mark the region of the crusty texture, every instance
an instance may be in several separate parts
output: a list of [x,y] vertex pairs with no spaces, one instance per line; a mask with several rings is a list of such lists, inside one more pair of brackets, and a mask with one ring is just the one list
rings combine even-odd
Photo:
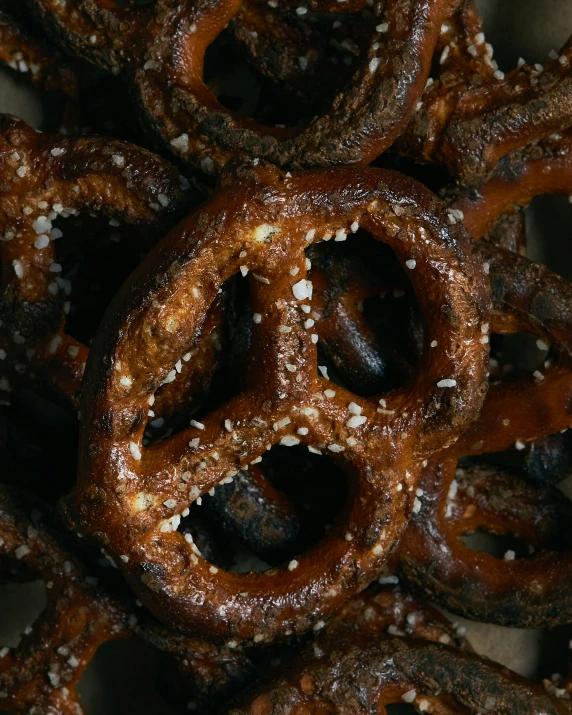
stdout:
[[[484,396],[487,349],[481,340],[482,325],[490,320],[487,283],[463,227],[450,221],[445,206],[421,185],[396,173],[377,169],[337,169],[286,176],[273,167],[260,163],[240,165],[226,177],[217,196],[182,223],[155,250],[117,296],[92,347],[82,394],[79,481],[67,504],[68,522],[109,548],[141,599],[162,619],[188,631],[201,631],[216,639],[268,641],[291,632],[304,632],[366,585],[377,572],[403,527],[409,492],[400,484],[414,485],[421,462],[434,450],[454,440],[476,416]],[[424,297],[423,315],[427,328],[426,344],[435,338],[439,347],[425,350],[419,369],[405,388],[388,395],[387,409],[338,387],[331,396],[329,382],[316,371],[316,348],[301,305],[310,302],[304,249],[325,236],[346,235],[356,223],[393,248],[400,262],[417,261],[410,273],[415,290]],[[349,506],[323,542],[299,558],[299,567],[261,574],[233,574],[213,570],[176,530],[180,515],[194,500],[259,457],[269,444],[298,442],[328,453],[352,479]],[[141,443],[150,398],[191,342],[219,288],[242,267],[247,268],[254,310],[259,315],[245,390],[197,424],[146,450]],[[349,403],[357,401],[363,406],[362,425],[350,421]]]
[[[217,173],[231,156],[266,159],[284,168],[318,167],[354,163],[367,164],[392,144],[412,114],[429,75],[432,55],[442,21],[459,0],[392,0],[384,5],[381,13],[372,23],[368,50],[347,87],[339,91],[329,107],[304,127],[289,129],[259,125],[250,118],[241,119],[221,105],[202,79],[203,60],[206,49],[241,8],[242,0],[208,0],[198,3],[193,0],[159,0],[151,5],[120,11],[112,1],[104,5],[93,0],[69,0],[63,5],[57,0],[28,0],[47,31],[69,51],[125,78],[132,87],[145,121],[171,152],[208,173]],[[376,26],[388,26],[382,40]]]
[[51,92],[56,92],[75,98],[78,88],[78,68],[67,58],[52,44],[46,42],[39,31],[31,29],[29,19],[22,16],[19,0],[1,0],[0,5],[0,62],[19,72],[43,90]]
[[[454,446],[431,460],[421,480],[423,493],[418,514],[414,514],[400,546],[399,556],[402,570],[410,581],[420,585],[432,597],[453,611],[474,619],[518,627],[546,627],[569,622],[572,612],[570,576],[572,553],[564,539],[555,539],[570,507],[562,503],[551,515],[548,507],[553,507],[554,496],[513,483],[514,516],[510,517],[510,508],[497,508],[479,517],[485,527],[504,532],[500,525],[505,522],[507,531],[523,534],[534,545],[537,539],[543,548],[528,558],[505,561],[483,552],[474,552],[457,539],[457,532],[471,531],[471,521],[465,521],[463,510],[459,521],[451,517],[455,499],[449,497],[457,460],[462,457],[506,450],[516,446],[522,449],[527,442],[572,427],[572,388],[571,369],[572,347],[572,285],[542,266],[497,248],[482,245],[482,253],[491,267],[494,311],[492,326],[494,332],[533,332],[553,348],[555,358],[542,374],[491,386],[480,416]],[[521,511],[527,506],[534,511],[528,518],[537,524],[527,527]],[[543,523],[553,538],[542,535]],[[497,511],[496,523],[491,512]],[[517,513],[520,499],[521,516]]]
[[492,47],[485,42],[481,21],[473,1],[467,0],[456,14],[449,16],[444,24],[436,49],[440,70],[436,80],[426,89],[420,105],[396,145],[396,150],[427,161],[443,163],[453,177],[466,186],[479,186],[488,178],[502,157],[557,132],[567,129],[572,123],[572,37],[545,66],[524,64],[504,76],[492,58]]
[[396,638],[374,641],[355,635],[349,638],[334,637],[326,643],[322,643],[320,653],[308,655],[274,680],[242,695],[226,712],[230,715],[323,715],[367,715],[374,712],[385,712],[384,706],[393,703],[411,702],[417,708],[441,715],[490,713],[494,715],[529,715],[536,712],[551,715],[570,712],[564,702],[551,697],[539,686],[492,662],[441,644]]
[[17,574],[24,568],[39,576],[46,585],[47,607],[21,639],[17,647],[3,651],[0,660],[0,710],[41,713],[47,715],[77,715],[83,711],[75,688],[100,643],[127,636],[123,603],[100,590],[89,581],[81,564],[50,532],[43,524],[42,506],[3,485],[0,489],[0,555],[3,579],[10,579],[11,569]]

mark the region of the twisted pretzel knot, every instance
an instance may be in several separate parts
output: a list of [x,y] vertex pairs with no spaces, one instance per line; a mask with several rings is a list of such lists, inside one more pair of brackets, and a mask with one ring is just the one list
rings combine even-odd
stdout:
[[545,66],[523,64],[504,76],[492,59],[492,48],[485,40],[480,19],[473,2],[466,2],[459,12],[447,18],[443,26],[437,49],[440,54],[440,76],[426,90],[418,110],[398,142],[398,148],[415,156],[444,163],[451,174],[466,185],[480,185],[486,180],[501,158],[553,133],[564,130],[572,124],[572,37]]
[[70,289],[69,282],[60,277],[61,266],[57,261],[54,241],[62,232],[51,225],[56,219],[86,211],[107,216],[113,223],[124,222],[142,227],[161,226],[174,214],[181,202],[178,176],[173,167],[146,151],[127,143],[99,138],[71,138],[37,133],[32,127],[10,116],[2,115],[0,119],[0,173],[2,180],[0,195],[0,257],[2,261],[2,289],[0,297],[1,388],[5,393],[21,380],[22,373],[59,390],[65,400],[73,405],[77,403],[88,348],[65,333],[66,300]]
[[123,74],[132,85],[148,124],[177,156],[209,173],[217,173],[230,157],[242,153],[249,157],[260,157],[281,166],[293,168],[349,163],[368,163],[390,145],[401,131],[421,93],[429,74],[431,58],[442,20],[452,4],[451,0],[396,0],[388,4],[378,22],[389,28],[384,37],[384,52],[379,51],[379,33],[373,32],[367,54],[351,85],[337,96],[328,112],[316,117],[307,127],[287,129],[261,126],[251,119],[241,119],[222,106],[203,81],[203,60],[206,49],[240,9],[243,0],[159,0],[151,6],[123,9],[111,2],[103,3],[96,0],[69,0],[63,5],[55,0],[29,0],[48,30],[71,51],[115,74]]
[[[486,350],[480,339],[482,322],[487,320],[488,298],[479,264],[474,262],[463,227],[451,224],[441,203],[418,184],[389,171],[344,169],[286,177],[275,169],[261,165],[239,167],[230,186],[173,232],[117,298],[93,347],[83,394],[80,479],[67,505],[72,524],[105,543],[144,602],[163,619],[189,631],[205,629],[212,638],[265,641],[279,635],[306,630],[372,579],[402,529],[407,489],[414,484],[418,468],[431,451],[454,440],[474,416],[482,400]],[[415,289],[428,297],[423,309],[428,341],[439,345],[425,350],[419,371],[406,388],[387,395],[386,407],[376,412],[378,401],[361,399],[341,388],[331,392],[328,381],[317,375],[315,346],[305,310],[311,296],[303,250],[314,241],[348,233],[359,224],[392,247],[401,261],[417,261],[411,275]],[[324,542],[300,558],[299,567],[261,574],[229,574],[208,566],[175,529],[190,502],[260,457],[267,447],[278,442],[288,445],[302,443],[331,455],[351,479],[352,500],[345,514]],[[193,336],[222,283],[242,267],[248,267],[256,325],[246,390],[196,425],[146,450],[140,445],[150,397]],[[350,412],[357,399],[363,404],[360,418]]]

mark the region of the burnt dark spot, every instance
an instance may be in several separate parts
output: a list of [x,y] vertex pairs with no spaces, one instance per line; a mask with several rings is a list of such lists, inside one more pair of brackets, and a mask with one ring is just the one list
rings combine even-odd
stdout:
[[155,562],[143,562],[138,565],[138,576],[141,582],[148,588],[153,591],[159,591],[164,588],[166,574],[163,566]]

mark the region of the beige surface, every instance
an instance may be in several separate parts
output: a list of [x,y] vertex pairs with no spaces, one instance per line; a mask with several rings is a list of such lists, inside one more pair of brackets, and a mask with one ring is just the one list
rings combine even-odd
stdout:
[[[572,30],[572,2],[568,0],[476,0],[485,18],[486,37],[494,46],[501,69],[508,70],[520,55],[530,61],[544,62],[551,48],[559,48]],[[127,643],[117,643],[106,646],[88,670],[81,687],[88,715],[147,715],[169,715],[172,711],[157,698],[153,691],[153,665],[145,647]],[[451,617],[455,621],[466,624],[469,638],[478,652],[485,654],[527,676],[535,676],[547,655],[539,645],[543,638],[541,632],[510,629],[467,622]],[[528,217],[529,228],[534,237],[533,256],[544,260],[554,269],[572,278],[572,260],[562,261],[562,246],[567,244],[572,223],[572,209],[564,200],[555,202],[543,199],[536,201]],[[41,607],[43,589],[40,584],[12,585],[0,588],[0,643],[15,645],[21,632]],[[18,114],[38,127],[43,113],[41,102],[35,94],[24,88],[15,73],[0,71],[0,111]],[[131,687],[121,687],[122,679],[127,675]]]

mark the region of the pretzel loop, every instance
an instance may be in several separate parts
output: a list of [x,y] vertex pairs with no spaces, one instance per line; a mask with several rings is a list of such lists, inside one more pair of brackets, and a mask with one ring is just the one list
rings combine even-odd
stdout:
[[[351,87],[339,93],[328,112],[314,118],[307,127],[286,129],[260,125],[251,119],[242,119],[222,106],[202,79],[205,50],[241,8],[242,0],[159,0],[151,6],[121,10],[112,3],[99,3],[95,0],[68,0],[64,5],[48,0],[30,0],[33,6],[49,30],[73,52],[115,74],[124,74],[132,83],[148,123],[177,156],[199,167],[207,173],[217,173],[229,158],[238,154],[266,159],[280,166],[294,168],[353,163],[369,163],[392,143],[411,114],[429,75],[432,54],[442,21],[451,6],[451,0],[400,0],[389,3],[372,28],[372,35],[363,66],[357,71]],[[388,28],[383,36],[374,27]]]
[[[7,359],[1,366],[20,364],[32,377],[39,371],[44,380],[55,383],[72,404],[77,401],[80,383],[87,355],[87,348],[65,333],[65,305],[70,288],[67,281],[61,278],[54,242],[62,233],[51,224],[57,219],[85,211],[106,216],[115,224],[126,222],[144,227],[158,225],[177,209],[181,201],[178,176],[174,168],[149,152],[124,142],[103,140],[99,138],[75,138],[41,134],[25,123],[3,114],[0,118],[0,174],[3,180],[0,195],[0,257],[2,261],[0,308],[2,350]],[[5,376],[2,389],[10,390],[18,378],[18,374]]]
[[[423,187],[391,171],[342,169],[287,177],[260,163],[256,168],[240,167],[235,171],[241,185],[229,187],[173,231],[116,299],[90,354],[82,406],[82,440],[79,483],[67,506],[75,526],[96,536],[114,554],[136,591],[159,617],[189,631],[206,629],[212,637],[265,640],[294,631],[304,631],[372,578],[402,528],[408,487],[413,486],[420,464],[432,450],[454,439],[475,414],[482,400],[486,350],[480,340],[480,326],[489,309],[485,283],[461,225],[452,226],[442,205]],[[416,261],[411,276],[415,291],[429,299],[423,306],[428,340],[438,346],[425,350],[419,372],[407,387],[389,394],[377,412],[378,400],[360,398],[339,387],[330,394],[330,383],[317,374],[315,348],[302,306],[311,304],[304,249],[323,237],[347,235],[358,224],[393,248],[401,262]],[[192,501],[259,457],[270,444],[304,444],[325,452],[343,468],[351,482],[350,505],[326,540],[299,559],[299,568],[260,574],[229,574],[208,566],[176,530],[181,515]],[[150,398],[195,333],[220,286],[242,266],[248,267],[256,318],[253,351],[245,391],[190,428],[155,446],[143,450],[141,440]],[[362,418],[352,420],[351,403],[361,402]]]

